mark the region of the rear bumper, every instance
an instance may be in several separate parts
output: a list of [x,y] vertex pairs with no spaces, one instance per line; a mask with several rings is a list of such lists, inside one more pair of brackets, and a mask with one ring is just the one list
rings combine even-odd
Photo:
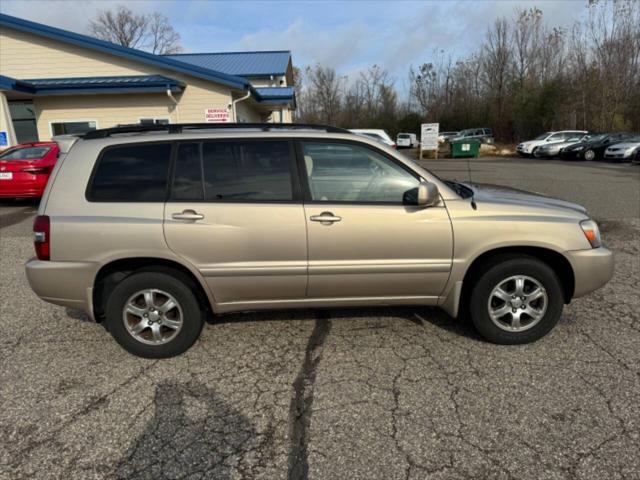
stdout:
[[93,301],[92,296],[93,284],[99,265],[91,262],[66,262],[42,261],[32,258],[25,265],[26,276],[33,291],[43,300],[54,304],[84,310],[93,320]]
[[585,250],[569,251],[565,252],[565,256],[569,261],[573,269],[575,280],[575,285],[573,297],[576,298],[589,293],[603,286],[612,278],[614,271],[614,262],[613,253],[605,247],[595,248],[596,249]]
[[27,198],[34,197],[41,198],[47,183],[47,179],[35,179],[33,180],[26,180],[0,181],[0,198]]

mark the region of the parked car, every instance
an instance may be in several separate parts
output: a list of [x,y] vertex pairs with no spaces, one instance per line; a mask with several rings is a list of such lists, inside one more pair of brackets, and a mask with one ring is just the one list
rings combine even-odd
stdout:
[[535,148],[551,143],[558,143],[567,141],[567,139],[586,135],[588,131],[572,130],[567,130],[563,131],[556,131],[546,132],[531,140],[520,143],[516,147],[516,151],[520,156],[527,157],[533,156]]
[[449,138],[449,140],[457,140],[478,139],[483,143],[492,144],[494,143],[494,139],[492,131],[490,128],[473,128],[460,131],[456,136]]
[[399,133],[397,137],[396,143],[398,148],[416,148],[419,144],[416,134],[410,133]]
[[444,132],[440,132],[438,137],[438,141],[439,143],[443,143],[448,141],[453,138],[459,135],[460,132],[456,131],[446,131]]
[[604,156],[605,160],[618,161],[630,161],[640,163],[640,136],[636,136],[623,141],[624,142],[614,144],[606,148]]
[[59,149],[57,144],[53,142],[35,142],[16,145],[0,153],[0,198],[40,198],[43,193],[51,172],[57,160]]
[[386,131],[381,129],[350,129],[351,132],[359,135],[369,137],[386,145],[392,148],[397,148],[396,144],[390,137]]
[[625,140],[634,137],[630,134],[626,133],[604,133],[590,136],[586,139],[572,146],[564,148],[560,155],[561,158],[567,160],[585,160],[590,161],[603,159],[606,148],[611,145],[616,143],[620,143]]
[[519,344],[534,341],[548,333],[559,320],[564,304],[604,285],[613,275],[613,254],[602,245],[597,225],[580,205],[503,187],[445,181],[375,141],[337,128],[265,124],[187,125],[173,124],[158,132],[159,126],[132,131],[131,127],[99,130],[87,133],[62,156],[33,224],[36,256],[25,264],[28,281],[38,296],[51,303],[85,310],[92,319],[104,321],[114,339],[129,352],[146,357],[169,357],[185,351],[198,339],[206,315],[235,311],[283,308],[394,305],[439,306],[454,317],[464,311],[487,341],[503,344]]
[[580,134],[575,136],[567,138],[563,141],[547,143],[534,148],[533,151],[533,156],[537,158],[549,158],[558,157],[561,151],[565,148],[585,140],[589,136],[584,134]]

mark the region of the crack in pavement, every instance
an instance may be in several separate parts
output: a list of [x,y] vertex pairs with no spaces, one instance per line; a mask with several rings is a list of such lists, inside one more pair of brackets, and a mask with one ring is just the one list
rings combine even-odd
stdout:
[[314,389],[318,366],[322,358],[323,347],[327,336],[331,328],[330,318],[327,311],[319,311],[316,316],[314,328],[310,336],[306,347],[304,360],[301,368],[293,384],[294,396],[291,400],[289,413],[290,431],[290,442],[288,462],[288,480],[308,479],[308,439],[314,396]]

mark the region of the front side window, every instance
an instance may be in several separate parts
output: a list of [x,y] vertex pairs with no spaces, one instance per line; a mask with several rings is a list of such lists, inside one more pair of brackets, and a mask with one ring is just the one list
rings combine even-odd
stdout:
[[216,141],[181,144],[178,149],[171,197],[175,200],[224,201],[293,201],[292,175],[291,170],[292,159],[289,141]]
[[72,121],[68,122],[55,122],[51,123],[51,127],[53,135],[78,134],[83,134],[96,129],[97,127],[95,121]]
[[346,202],[391,203],[399,204],[406,203],[406,200],[419,185],[419,179],[384,155],[364,146],[346,143],[314,142],[303,142],[304,161],[312,201],[327,202]]
[[88,200],[99,202],[162,202],[166,199],[167,181],[172,147],[170,143],[160,144],[126,145],[105,149],[98,162],[88,193]]

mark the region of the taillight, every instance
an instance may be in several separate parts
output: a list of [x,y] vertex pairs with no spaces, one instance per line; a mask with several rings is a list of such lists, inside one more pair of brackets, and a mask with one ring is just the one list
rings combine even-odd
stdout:
[[43,167],[27,167],[20,170],[23,172],[35,174],[45,174],[50,172],[50,167],[45,166]]
[[40,215],[35,218],[33,227],[34,243],[35,252],[38,260],[50,260],[50,217],[45,215]]

